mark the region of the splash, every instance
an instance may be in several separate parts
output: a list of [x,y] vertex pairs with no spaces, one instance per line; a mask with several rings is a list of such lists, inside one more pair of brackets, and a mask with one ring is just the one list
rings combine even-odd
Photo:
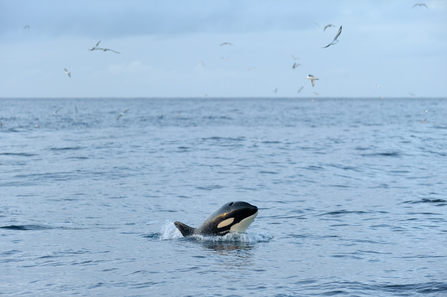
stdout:
[[[240,242],[245,243],[268,242],[274,237],[266,233],[256,233],[246,232],[244,233],[229,233],[223,236],[214,236],[194,235],[187,237],[195,240],[203,242]],[[159,236],[159,240],[169,240],[183,238],[183,237],[179,230],[174,226],[173,222],[167,221],[162,226]]]

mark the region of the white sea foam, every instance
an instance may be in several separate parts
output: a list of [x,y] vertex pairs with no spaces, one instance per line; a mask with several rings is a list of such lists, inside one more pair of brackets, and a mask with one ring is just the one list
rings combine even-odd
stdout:
[[[209,242],[243,242],[247,243],[266,242],[270,241],[274,237],[266,233],[258,233],[247,232],[243,233],[229,233],[223,236],[211,236],[197,235],[193,235],[189,238],[200,241]],[[166,221],[161,228],[159,239],[162,240],[170,240],[174,239],[183,238],[183,237],[179,230],[175,226],[171,221]]]

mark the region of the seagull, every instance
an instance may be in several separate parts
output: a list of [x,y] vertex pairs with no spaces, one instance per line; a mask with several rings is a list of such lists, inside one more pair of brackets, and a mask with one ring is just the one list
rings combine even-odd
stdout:
[[118,54],[119,54],[121,53],[114,50],[106,48],[99,48],[98,46],[101,41],[97,41],[99,42],[91,49],[89,50],[91,51],[96,50],[100,50],[105,51],[103,52],[110,51],[114,52]]
[[117,122],[121,116],[122,117],[125,113],[129,111],[129,109],[126,110],[121,113],[120,114],[117,118]]
[[306,79],[310,79],[312,84],[312,88],[313,86],[314,88],[315,80],[319,80],[319,79],[314,77],[313,75],[309,74],[306,78]]
[[231,57],[221,57],[221,59],[223,59],[225,61]]
[[418,3],[416,4],[411,8],[414,8],[416,6],[426,6],[424,7],[428,8],[426,4],[423,3],[421,4]]
[[300,64],[294,63],[292,67],[294,69],[299,66],[302,64]]
[[408,92],[409,95],[411,96],[415,96],[415,94],[413,93]]
[[30,27],[31,26],[27,25],[23,28],[26,29],[30,29]]
[[316,92],[312,92],[316,95],[318,95],[320,94]]
[[65,67],[64,69],[66,74],[71,78],[71,72],[69,72]]
[[202,61],[201,63],[203,67],[205,67],[205,63]]
[[298,91],[299,94],[304,87],[303,85]]
[[313,23],[315,24],[320,27],[322,27],[316,22]]
[[234,46],[229,42],[225,42],[219,45],[221,46],[225,45],[229,45]]
[[336,35],[331,43],[324,47],[322,48],[326,48],[330,46],[331,45],[333,45],[339,42],[338,41],[337,39],[340,35],[342,31],[342,27],[341,25]]
[[275,95],[277,93],[278,89],[277,87],[274,91]]
[[296,60],[300,58],[298,57],[296,57],[292,54],[293,59]]
[[59,112],[62,108],[63,107],[60,108],[53,113],[55,116],[58,112],[58,110]]
[[329,27],[336,27],[332,24],[329,24],[324,27],[324,31]]
[[251,67],[246,71],[249,71],[253,69],[254,68],[256,67],[254,66],[252,67]]

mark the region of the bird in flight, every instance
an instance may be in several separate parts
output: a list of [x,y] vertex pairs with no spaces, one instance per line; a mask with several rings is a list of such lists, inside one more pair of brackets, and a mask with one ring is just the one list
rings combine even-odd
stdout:
[[314,77],[313,75],[309,74],[306,78],[306,79],[310,79],[312,84],[312,86],[313,88],[315,84],[315,80],[319,80],[319,79]]
[[71,72],[69,72],[65,67],[64,69],[66,74],[71,78]]
[[426,6],[424,7],[428,8],[426,4],[422,3],[420,4],[419,3],[415,4],[412,8],[414,8],[416,6]]
[[303,85],[298,91],[298,93],[300,93],[304,87]]
[[324,27],[324,31],[329,27],[336,27],[332,24],[329,24]]
[[298,57],[296,57],[292,54],[293,59],[296,60],[300,58]]
[[128,109],[126,110],[121,113],[120,114],[117,118],[117,122],[120,118],[121,117],[130,110]]
[[219,45],[221,46],[225,45],[229,45],[234,46],[229,42],[225,42]]
[[337,39],[340,35],[342,31],[342,27],[341,25],[336,35],[331,43],[324,47],[322,48],[326,48],[330,46],[331,45],[333,45],[339,42],[338,41]]
[[55,115],[63,108],[61,107],[54,112],[52,113]]
[[250,67],[247,71],[249,71],[253,69],[254,68],[256,67],[254,66]]
[[221,57],[221,59],[223,59],[225,61],[231,57]]
[[278,89],[277,87],[274,91],[275,95],[277,93]]
[[120,54],[120,53],[114,50],[106,48],[99,48],[98,46],[101,41],[100,41],[91,49],[90,50],[90,51],[97,50],[101,50],[105,52],[108,51],[110,51]]
[[294,63],[292,66],[293,70],[294,69],[299,66],[302,64],[300,64]]
[[23,28],[26,29],[30,29],[30,27],[31,26],[27,25]]

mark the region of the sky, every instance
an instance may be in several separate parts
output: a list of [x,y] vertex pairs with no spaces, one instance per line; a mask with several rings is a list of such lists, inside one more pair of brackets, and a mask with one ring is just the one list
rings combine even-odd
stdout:
[[[309,1],[274,0],[229,0],[225,1],[187,0],[142,1],[138,0],[39,0],[0,0],[0,98],[128,98],[229,97],[233,98],[254,97],[277,97],[296,98],[303,97],[372,98],[409,97],[420,98],[447,97],[447,0],[363,0],[349,1],[317,0]],[[334,38],[341,25],[342,30],[337,43],[325,48]],[[96,50],[90,51],[100,40],[98,47],[108,48],[118,52]],[[314,87],[306,77],[310,74],[318,78]],[[413,6],[417,3],[423,3],[427,6]],[[71,77],[66,74],[64,68],[69,70]],[[323,29],[331,23],[335,26]],[[300,64],[293,69],[293,63]]]

